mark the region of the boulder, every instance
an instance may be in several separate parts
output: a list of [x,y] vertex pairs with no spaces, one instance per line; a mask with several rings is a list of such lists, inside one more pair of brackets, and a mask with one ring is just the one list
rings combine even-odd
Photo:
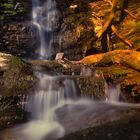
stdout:
[[1,62],[0,69],[0,112],[1,116],[0,117],[0,129],[3,129],[4,127],[8,127],[14,124],[20,123],[24,121],[25,121],[25,112],[23,108],[24,104],[24,102],[26,99],[31,90],[33,90],[33,88],[37,82],[37,78],[33,75],[33,71],[30,65],[28,64],[24,61],[17,57],[13,56],[9,54],[0,53],[0,64]]
[[[139,114],[140,114],[139,110],[128,110],[130,111],[125,111],[117,114],[115,117],[115,115],[109,116],[111,117],[106,118],[106,121],[104,120],[97,122],[99,121],[94,121],[91,118],[92,118],[89,114],[89,118],[88,120],[88,122],[90,118],[91,120],[90,124],[92,126],[86,129],[79,130],[75,132],[68,134],[63,137],[58,139],[59,140],[90,140],[97,139],[104,140],[104,139],[108,140],[112,139],[119,140],[126,138],[129,140],[137,140],[140,138],[139,135],[140,134],[139,130],[140,126],[140,123],[139,118],[140,120]],[[82,120],[79,121],[83,122]]]

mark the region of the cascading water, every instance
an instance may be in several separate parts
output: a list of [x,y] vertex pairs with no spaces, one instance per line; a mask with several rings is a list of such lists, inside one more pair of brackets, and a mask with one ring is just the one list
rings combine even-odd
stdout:
[[[55,136],[52,137],[57,137],[61,136],[64,134],[64,130],[62,126],[57,122],[57,118],[55,114],[55,108],[61,104],[64,100],[64,94],[65,90],[62,86],[58,87],[55,87],[56,78],[42,73],[43,72],[37,72],[36,76],[40,79],[39,84],[38,90],[35,94],[30,97],[25,106],[25,110],[29,112],[31,116],[31,120],[29,124],[26,125],[23,129],[21,134],[24,139],[33,140],[40,140],[51,133],[55,132]],[[37,28],[39,33],[40,40],[40,44],[38,56],[38,59],[52,59],[52,57],[55,53],[53,46],[54,38],[54,32],[57,26],[58,14],[58,12],[56,8],[56,4],[55,0],[48,0],[43,3],[42,4],[40,0],[33,0],[32,3],[33,7],[32,11],[33,23]],[[39,128],[42,130],[38,131],[38,129]]]
[[111,102],[119,102],[120,100],[121,89],[120,84],[114,85],[111,84],[111,86],[109,83],[108,88],[107,94],[108,98],[108,101]]
[[[30,112],[31,118],[31,120],[25,127],[22,131],[22,134],[25,140],[26,137],[26,140],[40,140],[44,138],[44,137],[55,138],[59,137],[64,135],[64,129],[59,123],[57,120],[57,116],[55,114],[56,109],[62,106],[67,103],[69,103],[68,100],[65,99],[70,96],[68,92],[66,94],[66,91],[71,91],[73,94],[73,98],[77,97],[76,87],[74,85],[73,81],[68,79],[65,79],[62,84],[60,80],[59,81],[59,77],[53,77],[39,72],[39,74],[37,71],[37,75],[40,80],[40,84],[38,89],[35,94],[33,94],[27,102],[25,109],[28,112]],[[40,129],[38,132],[38,128]]]
[[[77,95],[78,91],[73,80],[71,80],[63,76],[50,76],[42,72],[36,72],[36,76],[37,76],[39,80],[39,84],[37,88],[35,93],[31,95],[31,97],[26,101],[25,110],[28,112],[30,120],[28,123],[11,130],[17,137],[16,140],[50,140],[55,139],[64,135],[65,134],[76,131],[82,129],[94,126],[98,121],[111,117],[113,113],[114,114],[123,109],[125,109],[121,107],[140,107],[140,105],[127,104],[118,102],[120,94],[120,87],[118,84],[116,87],[108,86],[106,90],[107,91],[108,101],[106,102],[104,101],[100,102],[92,101],[85,99],[77,99]],[[54,31],[57,25],[58,15],[56,7],[56,3],[55,0],[48,0],[43,4],[41,4],[40,0],[33,0],[33,24],[38,28],[40,39],[40,49],[38,59],[51,59],[52,55],[54,55],[53,45],[54,37]],[[82,70],[81,75],[89,76],[93,73],[89,70]]]
[[58,12],[56,8],[56,4],[55,0],[48,0],[44,3],[42,3],[42,5],[40,0],[34,0],[32,1],[33,5],[33,10],[32,15],[33,19],[33,23],[37,28],[39,32],[40,42],[40,49],[38,55],[39,55],[39,59],[51,59],[52,57],[55,53],[53,48],[54,36],[54,32],[57,26],[57,22],[59,17],[58,14]]

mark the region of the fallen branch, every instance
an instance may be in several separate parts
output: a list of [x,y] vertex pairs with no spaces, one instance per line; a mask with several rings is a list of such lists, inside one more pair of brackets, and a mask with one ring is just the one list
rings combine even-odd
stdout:
[[117,30],[113,24],[111,27],[112,30],[121,41],[132,49],[133,47],[132,43],[129,43],[131,42],[125,39],[124,38],[123,36],[117,33]]
[[140,20],[140,18],[139,18],[135,16],[129,11],[126,9],[123,10],[132,18],[138,20]]

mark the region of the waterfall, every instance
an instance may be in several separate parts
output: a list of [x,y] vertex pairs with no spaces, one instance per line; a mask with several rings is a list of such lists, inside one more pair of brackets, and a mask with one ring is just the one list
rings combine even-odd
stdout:
[[73,80],[66,79],[62,79],[59,77],[54,77],[41,73],[37,73],[37,77],[38,76],[40,80],[38,89],[35,94],[31,94],[33,95],[28,99],[27,105],[26,103],[25,108],[26,111],[31,113],[31,118],[35,120],[43,120],[48,122],[50,121],[54,121],[55,119],[52,114],[52,110],[58,106],[59,106],[63,105],[66,100],[69,99],[76,99],[77,97],[77,90]]
[[[24,110],[28,112],[29,122],[12,130],[14,136],[17,136],[17,140],[53,140],[63,136],[63,135],[83,129],[95,126],[103,120],[106,120],[106,118],[111,118],[114,114],[117,116],[116,114],[125,108],[135,107],[140,108],[140,104],[136,105],[127,103],[123,103],[119,102],[120,90],[120,86],[118,85],[114,86],[106,84],[106,94],[108,97],[108,102],[102,101],[95,101],[87,99],[78,99],[78,90],[74,81],[69,78],[62,76],[51,76],[40,71],[36,71],[35,74],[38,78],[38,85],[35,93],[31,94],[31,96],[27,98]],[[38,55],[38,59],[51,59],[55,52],[53,45],[55,37],[54,33],[56,28],[57,28],[58,14],[56,7],[56,3],[55,0],[48,0],[44,3],[41,3],[42,0],[33,0],[33,10],[32,14],[33,18],[33,23],[37,28],[39,33],[40,41],[40,49]],[[81,72],[81,76],[92,76],[93,74],[91,69],[85,68]],[[98,72],[94,74],[98,77]]]
[[[51,139],[54,138],[60,137],[60,136],[64,135],[64,129],[59,123],[55,114],[56,109],[60,106],[62,105],[65,100],[65,90],[71,88],[75,90],[72,82],[69,82],[71,86],[68,87],[67,84],[63,83],[56,83],[58,82],[57,78],[48,75],[41,72],[36,72],[36,76],[38,77],[39,81],[38,89],[35,94],[34,94],[27,100],[27,104],[25,105],[25,109],[30,115],[30,121],[23,129],[21,133],[22,134],[24,139],[31,140],[40,140],[47,136],[47,139],[49,139],[49,135],[51,135]],[[56,4],[55,0],[46,0],[46,1],[42,3],[42,1],[38,0],[32,0],[32,4],[33,6],[32,11],[32,15],[33,23],[37,28],[39,33],[40,43],[38,55],[38,59],[48,59],[48,60],[52,59],[53,55],[55,54],[54,47],[54,40],[55,38],[54,33],[57,27],[58,16],[58,12],[56,8]]]
[[55,0],[48,0],[44,3],[40,3],[42,2],[39,0],[34,0],[32,1],[33,5],[33,8],[32,13],[33,23],[37,28],[39,33],[40,41],[40,46],[38,54],[38,58],[41,59],[51,59],[55,53],[54,48],[54,32],[57,27],[58,22],[57,22],[59,17],[58,14],[58,12],[56,8],[56,4]]
[[120,84],[116,84],[118,85],[108,85],[108,91],[107,95],[108,97],[108,101],[113,102],[119,102],[120,100],[121,89]]
[[[25,125],[24,129],[22,129],[22,135],[23,139],[30,140],[54,139],[62,136],[66,133],[65,130],[65,124],[61,124],[57,115],[57,110],[63,110],[59,112],[66,115],[65,112],[74,112],[72,116],[79,117],[83,116],[89,112],[96,111],[97,107],[105,109],[108,108],[108,105],[105,107],[104,103],[95,103],[88,100],[82,99],[76,101],[72,99],[76,99],[78,91],[75,84],[73,80],[68,79],[54,76],[50,76],[42,72],[36,72],[36,76],[37,76],[39,80],[39,84],[37,89],[35,93],[28,100],[25,109],[29,114],[30,118],[30,122]],[[46,0],[46,2],[42,4],[39,0],[33,0],[33,23],[37,28],[39,33],[40,41],[40,50],[38,54],[38,59],[51,59],[55,53],[53,44],[55,38],[54,33],[57,26],[58,16],[58,12],[56,8],[56,4],[55,0]],[[110,95],[116,90],[113,88],[109,88],[108,95],[110,100],[116,101],[116,97]],[[84,122],[76,125],[75,130],[79,127],[79,128],[83,128],[88,125],[83,126]],[[87,70],[83,71],[82,76],[86,71],[86,75],[91,75],[92,72],[89,68],[88,72]],[[94,117],[98,116],[98,113],[94,112]],[[72,120],[76,123],[80,121],[75,121],[73,119],[67,122],[71,122]],[[80,110],[83,106],[86,110]],[[91,108],[92,105],[96,106]],[[72,131],[74,130],[69,130]]]
[[[25,106],[25,110],[30,113],[30,121],[25,127],[22,131],[23,138],[27,140],[40,140],[44,138],[45,137],[53,139],[64,135],[65,132],[63,126],[58,122],[56,114],[56,110],[62,107],[67,104],[69,104],[73,101],[69,100],[72,99],[77,98],[77,90],[73,80],[68,79],[64,79],[60,77],[50,76],[43,73],[37,72],[36,71],[36,76],[39,78],[39,82],[38,89],[35,94],[34,94],[27,100],[27,104]],[[39,128],[40,130],[37,129]]]

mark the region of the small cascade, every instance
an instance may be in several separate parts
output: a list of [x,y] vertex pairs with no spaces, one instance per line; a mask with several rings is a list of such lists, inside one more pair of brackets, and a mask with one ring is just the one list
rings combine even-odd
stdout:
[[76,88],[76,86],[73,80],[67,79],[62,79],[59,77],[53,77],[45,74],[39,73],[37,73],[40,80],[38,89],[35,94],[32,95],[28,100],[26,106],[25,104],[25,109],[26,111],[31,113],[32,120],[33,119],[38,119],[50,121],[50,120],[54,118],[52,117],[47,116],[50,114],[49,111],[58,105],[60,105],[64,103],[66,99],[72,99],[77,98],[77,94],[78,92]]
[[107,101],[111,102],[115,102],[113,103],[118,102],[120,101],[120,99],[121,89],[120,84],[115,85],[111,84],[110,83],[107,87]]
[[39,33],[40,41],[40,49],[38,54],[39,59],[51,59],[54,54],[55,54],[53,45],[54,41],[54,32],[57,27],[57,22],[59,17],[58,12],[56,8],[56,4],[55,0],[47,0],[45,3],[41,4],[40,0],[33,0],[33,11],[32,13],[33,23],[37,28]]
[[[44,138],[45,137],[53,139],[64,135],[64,129],[59,123],[57,120],[57,115],[56,117],[55,111],[59,108],[63,107],[65,105],[70,103],[70,98],[76,98],[77,96],[77,90],[75,85],[73,81],[68,79],[60,79],[60,77],[53,77],[39,72],[38,74],[37,72],[37,76],[40,80],[38,89],[35,94],[32,95],[28,100],[26,105],[25,106],[25,110],[30,113],[30,116],[31,120],[25,127],[22,131],[23,138],[25,138],[28,140],[40,140]],[[38,128],[42,129],[38,131]],[[35,132],[37,133],[32,133]]]

